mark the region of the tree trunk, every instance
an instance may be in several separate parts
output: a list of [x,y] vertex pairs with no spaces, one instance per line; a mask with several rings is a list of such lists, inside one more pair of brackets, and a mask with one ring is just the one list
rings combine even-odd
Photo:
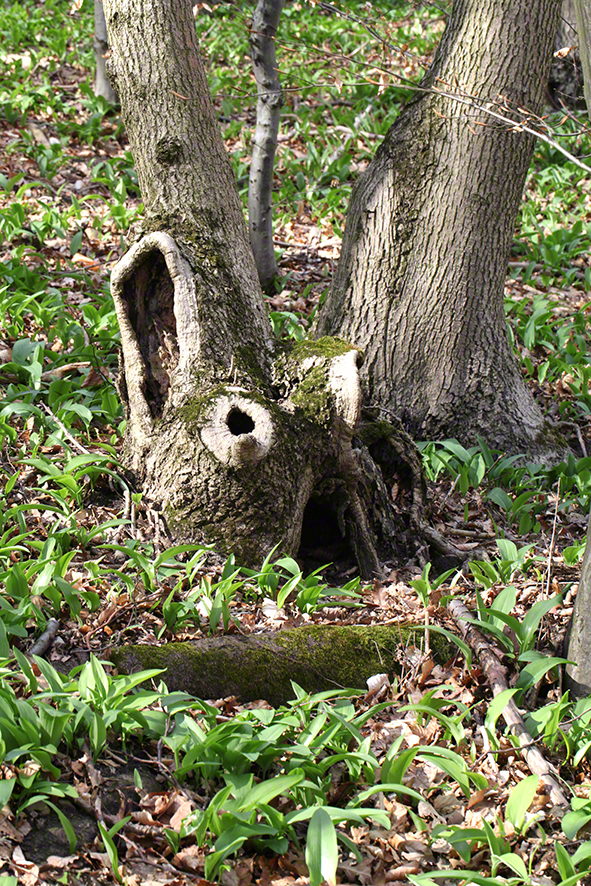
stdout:
[[95,74],[94,92],[96,96],[101,96],[112,104],[117,104],[118,100],[117,95],[112,86],[106,73],[106,68],[105,59],[108,52],[108,41],[104,9],[102,0],[94,0],[94,46],[96,67]]
[[248,208],[250,240],[261,285],[265,291],[270,289],[278,272],[274,251],[272,219],[272,198],[274,163],[283,97],[278,73],[275,49],[275,40],[284,0],[258,0],[252,23],[249,41],[252,63],[258,91],[256,128],[253,140],[252,158],[250,171]]
[[587,0],[574,0],[576,24],[577,28],[579,54],[580,56],[584,80],[584,92],[587,108],[587,112],[591,120],[591,3]]
[[574,609],[565,643],[566,658],[573,663],[566,666],[565,686],[570,692],[572,697],[578,698],[591,696],[591,546],[589,542],[591,535],[591,517],[588,526],[587,540],[578,589]]
[[503,303],[504,284],[515,219],[534,146],[532,137],[489,116],[484,109],[496,109],[517,122],[524,107],[538,113],[542,108],[560,5],[558,0],[534,0],[529,4],[502,4],[496,0],[456,0],[432,67],[415,98],[411,100],[388,132],[372,163],[356,184],[349,208],[341,258],[330,295],[319,323],[319,333],[340,335],[366,350],[363,374],[373,404],[400,416],[411,435],[431,439],[454,437],[473,444],[479,434],[492,448],[553,457],[562,448],[542,416],[524,382],[507,337]]
[[[567,637],[565,641],[566,656],[572,663],[566,667],[566,685],[573,697],[585,697],[591,695],[591,515],[587,533],[587,539],[577,595]],[[587,111],[591,121],[591,3],[587,0],[576,0],[576,7],[579,49],[585,75]]]
[[[408,438],[388,424],[369,421],[363,429],[368,445],[360,440],[358,428],[362,401],[358,370],[361,352],[342,340],[327,338],[289,346],[273,340],[233,174],[220,134],[198,50],[189,0],[104,0],[112,57],[109,70],[116,84],[145,206],[144,233],[112,271],[112,291],[121,330],[122,356],[120,387],[127,414],[124,459],[147,496],[158,507],[173,538],[213,544],[220,553],[233,550],[241,563],[257,565],[274,546],[291,555],[300,551],[302,539],[347,543],[365,577],[379,572],[382,559],[398,554],[407,556],[421,546],[420,520],[424,496],[419,462]],[[408,511],[394,508],[384,478],[411,486]],[[370,451],[383,457],[385,476],[375,464]]]
[[577,48],[577,22],[575,5],[575,0],[563,0],[559,20],[557,33],[555,41],[555,52],[549,78],[549,91],[553,104],[558,108],[575,108],[581,105],[583,86],[583,71],[580,54]]

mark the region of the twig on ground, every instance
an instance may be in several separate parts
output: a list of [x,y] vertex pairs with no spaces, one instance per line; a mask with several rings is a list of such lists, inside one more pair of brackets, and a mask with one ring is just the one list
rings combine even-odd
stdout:
[[425,538],[429,544],[442,554],[463,562],[468,560],[477,559],[489,560],[489,554],[484,549],[478,548],[472,549],[468,551],[463,551],[451,542],[446,540],[443,534],[425,522],[421,522],[421,530]]
[[[510,698],[501,715],[506,724],[519,741],[521,752],[531,772],[539,777],[548,789],[552,802],[556,805],[567,807],[571,805],[558,782],[558,774],[554,767],[547,761],[533,740],[526,727],[522,716],[514,700]],[[447,609],[455,620],[463,636],[475,653],[490,686],[494,696],[509,688],[506,677],[506,670],[500,662],[494,646],[470,623],[472,616],[462,600],[454,599],[447,604]]]
[[496,536],[481,531],[457,528],[455,527],[445,527],[445,535],[472,538],[476,540],[489,541],[496,541]]
[[40,401],[39,405],[58,426],[66,438],[75,449],[82,454],[87,455],[91,455],[92,453],[78,442],[74,436],[70,433],[63,423],[53,412],[47,404],[42,401]]
[[561,479],[559,476],[557,487],[556,498],[553,522],[551,540],[548,555],[548,560],[546,580],[546,589],[545,596],[547,599],[550,595],[550,591],[552,574],[552,565],[555,547],[558,509],[560,498],[560,493]]

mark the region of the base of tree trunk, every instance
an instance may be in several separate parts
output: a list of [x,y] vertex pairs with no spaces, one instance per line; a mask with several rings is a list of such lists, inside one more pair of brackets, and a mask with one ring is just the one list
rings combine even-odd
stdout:
[[[295,697],[292,681],[308,692],[353,688],[367,692],[367,678],[379,673],[388,673],[390,677],[396,672],[401,650],[411,645],[421,646],[423,638],[421,628],[410,626],[321,626],[310,626],[260,635],[231,635],[203,640],[196,643],[173,643],[158,647],[139,645],[121,647],[111,653],[111,659],[120,672],[131,673],[154,668],[165,669],[163,677],[170,691],[184,691],[204,700],[235,696],[242,701],[265,699],[276,707]],[[453,656],[455,649],[446,641],[436,634],[432,639],[436,655],[442,663]]]
[[[434,532],[423,525],[426,491],[419,452],[400,424],[364,409],[358,370],[364,355],[350,343],[330,336],[313,341],[248,343],[238,319],[217,309],[217,296],[232,285],[222,271],[213,276],[204,250],[159,230],[144,237],[133,246],[113,271],[111,287],[121,330],[123,355],[120,391],[128,415],[124,459],[146,500],[153,503],[171,541],[211,544],[219,554],[234,553],[240,565],[257,567],[273,549],[320,565],[345,559],[357,564],[362,578],[381,576],[384,561],[406,561],[433,543]],[[224,353],[232,339],[239,339],[230,352]],[[458,550],[456,564],[464,559]]]

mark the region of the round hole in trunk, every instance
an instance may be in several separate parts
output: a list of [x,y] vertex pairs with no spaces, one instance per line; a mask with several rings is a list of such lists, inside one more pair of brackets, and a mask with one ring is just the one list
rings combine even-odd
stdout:
[[232,435],[237,436],[244,435],[252,432],[255,428],[255,424],[253,420],[248,414],[237,408],[233,408],[229,413],[227,419],[227,424]]

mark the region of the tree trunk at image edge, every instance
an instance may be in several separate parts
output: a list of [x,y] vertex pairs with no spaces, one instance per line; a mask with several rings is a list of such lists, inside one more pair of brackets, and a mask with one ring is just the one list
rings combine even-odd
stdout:
[[576,9],[574,0],[562,0],[557,32],[555,40],[555,50],[549,77],[549,93],[556,108],[572,108],[581,107],[583,100],[583,72],[580,55],[578,50]]
[[587,541],[581,571],[581,576],[569,629],[565,642],[565,649],[566,657],[572,664],[566,665],[565,686],[570,692],[571,696],[577,698],[591,696],[591,546],[589,542],[591,535],[591,518],[588,525]]
[[[233,551],[240,562],[257,565],[277,544],[280,552],[297,554],[306,538],[319,545],[324,539],[347,544],[365,577],[379,572],[382,558],[414,552],[421,544],[422,476],[417,453],[403,431],[370,419],[360,426],[361,394],[358,371],[361,353],[345,341],[329,338],[289,345],[274,341],[262,296],[233,172],[220,135],[196,41],[189,0],[104,0],[112,58],[108,68],[117,89],[145,206],[144,233],[113,270],[111,285],[121,331],[122,365],[120,388],[128,416],[123,458],[175,539],[212,543],[219,552]],[[399,484],[398,511],[385,483]],[[372,454],[384,461],[384,471],[376,466]]]
[[[515,127],[497,121],[473,105],[498,111],[512,119],[520,119],[515,109],[541,110],[551,58],[560,2],[547,0],[508,4],[493,0],[456,0],[432,67],[421,84],[436,92],[418,92],[391,127],[370,166],[355,186],[347,218],[341,259],[319,328],[321,334],[341,335],[365,350],[363,373],[372,404],[398,415],[413,437],[435,439],[454,437],[471,444],[479,435],[494,449],[555,457],[562,448],[544,420],[524,382],[507,337],[503,300],[504,283],[514,224],[534,146],[533,138]],[[447,96],[451,92],[465,99],[463,104]]]
[[[572,664],[567,665],[565,684],[573,697],[586,697],[591,695],[591,515],[587,532],[587,537],[578,590],[565,644],[566,657]],[[587,111],[591,121],[591,3],[587,0],[576,0],[576,11],[579,49],[585,75],[585,94],[587,102]]]

